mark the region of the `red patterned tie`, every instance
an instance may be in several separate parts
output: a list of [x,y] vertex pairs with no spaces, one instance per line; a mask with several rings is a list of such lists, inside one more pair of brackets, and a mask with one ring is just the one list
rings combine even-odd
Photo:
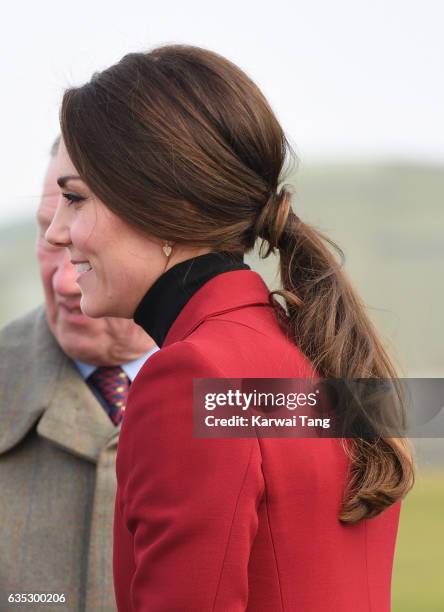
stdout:
[[114,424],[118,425],[122,419],[126,404],[129,386],[129,378],[120,366],[108,366],[97,368],[87,379],[97,390],[107,403],[109,416]]

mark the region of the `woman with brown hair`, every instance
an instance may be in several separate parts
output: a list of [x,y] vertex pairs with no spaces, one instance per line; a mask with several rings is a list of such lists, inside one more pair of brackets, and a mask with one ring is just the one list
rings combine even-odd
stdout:
[[[66,90],[61,111],[62,142],[59,161],[64,170],[58,181],[63,195],[46,237],[54,245],[68,247],[78,268],[83,310],[87,315],[133,317],[162,348],[147,362],[132,385],[119,443],[117,462],[118,489],[115,512],[114,575],[118,608],[122,611],[269,611],[286,610],[356,612],[389,610],[391,570],[401,501],[413,483],[413,462],[407,442],[401,438],[311,439],[254,438],[209,439],[193,437],[192,410],[193,379],[209,378],[303,378],[314,374],[328,378],[394,378],[396,374],[359,300],[323,236],[294,214],[288,190],[281,185],[283,168],[291,151],[282,129],[259,89],[240,69],[222,57],[205,49],[176,45],[128,55],[81,87]],[[269,252],[279,251],[284,311],[259,276],[242,261],[260,238]]]

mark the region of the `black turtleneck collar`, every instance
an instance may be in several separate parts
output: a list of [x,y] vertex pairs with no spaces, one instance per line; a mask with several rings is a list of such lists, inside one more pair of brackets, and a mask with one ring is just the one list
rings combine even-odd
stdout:
[[154,340],[159,347],[162,345],[171,326],[189,299],[209,280],[217,275],[228,271],[250,269],[248,265],[243,263],[243,253],[211,252],[176,264],[159,277],[143,297],[134,314],[134,321],[144,329]]

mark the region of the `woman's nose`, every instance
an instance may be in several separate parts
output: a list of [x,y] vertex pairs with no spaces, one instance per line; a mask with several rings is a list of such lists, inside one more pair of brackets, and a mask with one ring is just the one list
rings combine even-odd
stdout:
[[54,216],[45,234],[45,240],[52,245],[58,247],[65,247],[71,244],[69,229],[66,217],[66,211],[64,208],[64,204],[61,200],[57,206]]

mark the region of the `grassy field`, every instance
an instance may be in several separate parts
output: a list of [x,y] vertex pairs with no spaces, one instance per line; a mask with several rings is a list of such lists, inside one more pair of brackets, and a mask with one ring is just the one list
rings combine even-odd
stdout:
[[442,612],[444,608],[444,469],[428,469],[419,472],[414,488],[404,501],[401,516],[394,567],[393,580],[393,612]]

